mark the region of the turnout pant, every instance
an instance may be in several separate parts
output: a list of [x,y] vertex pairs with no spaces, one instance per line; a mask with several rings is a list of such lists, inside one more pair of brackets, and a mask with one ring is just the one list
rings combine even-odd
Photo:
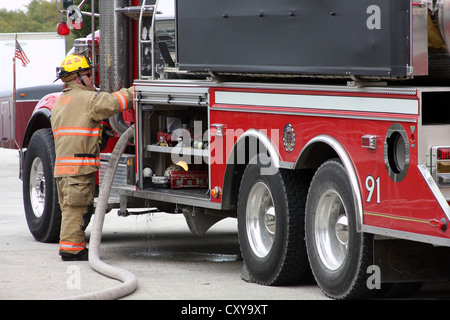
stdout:
[[85,234],[85,230],[92,214],[96,182],[95,177],[95,172],[87,175],[59,177],[56,179],[58,192],[59,202],[62,214],[60,237],[60,252],[76,254],[86,248],[87,241]]

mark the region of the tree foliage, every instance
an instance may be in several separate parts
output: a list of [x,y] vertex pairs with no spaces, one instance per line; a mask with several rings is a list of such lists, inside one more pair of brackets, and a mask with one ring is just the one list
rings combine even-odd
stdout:
[[0,10],[0,33],[9,33],[40,32],[52,32],[56,31],[56,27],[61,19],[60,14],[56,9],[55,4],[56,3],[42,0],[32,0],[25,11],[21,10],[8,11],[5,9]]
[[[40,32],[56,32],[58,23],[60,23],[62,19],[61,14],[57,9],[54,0],[33,0],[26,6],[26,10],[17,10],[9,11],[5,9],[0,9],[0,33],[17,33]],[[70,35],[66,37],[66,48],[70,49],[75,39],[85,37],[91,33],[91,16],[84,16],[83,28],[80,31],[72,30]],[[89,0],[82,5],[81,10],[89,12],[91,11],[91,1]],[[74,0],[74,5],[79,5],[83,0]],[[58,9],[62,8],[62,1],[58,1]],[[95,2],[97,7],[98,0],[96,0]],[[96,22],[98,30],[98,19]]]

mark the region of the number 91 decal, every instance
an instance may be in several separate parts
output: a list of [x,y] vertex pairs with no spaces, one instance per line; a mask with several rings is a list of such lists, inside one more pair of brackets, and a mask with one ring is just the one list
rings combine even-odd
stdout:
[[372,199],[375,195],[376,201],[377,204],[381,203],[380,196],[380,177],[379,177],[375,179],[372,175],[367,176],[367,177],[365,181],[365,186],[369,194],[366,200],[368,203],[372,202]]

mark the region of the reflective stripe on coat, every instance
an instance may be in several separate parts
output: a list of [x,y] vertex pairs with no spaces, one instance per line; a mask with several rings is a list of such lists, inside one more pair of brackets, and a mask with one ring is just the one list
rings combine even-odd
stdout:
[[55,177],[67,176],[84,175],[97,171],[100,166],[100,150],[98,145],[100,130],[100,121],[108,118],[133,106],[134,88],[122,89],[117,92],[111,93],[102,92],[98,93],[91,88],[73,82],[69,82],[66,86],[62,94],[56,102],[52,111],[51,122],[55,143],[55,148],[56,156],[54,173]]

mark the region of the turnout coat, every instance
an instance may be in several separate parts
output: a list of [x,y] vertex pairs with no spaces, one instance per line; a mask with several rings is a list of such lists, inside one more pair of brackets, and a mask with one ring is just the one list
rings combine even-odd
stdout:
[[100,121],[108,118],[120,112],[133,107],[134,87],[123,89],[113,93],[108,93],[104,92],[98,93],[93,89],[70,81],[66,86],[56,103],[52,111],[51,122],[55,143],[55,149],[56,155],[54,173],[55,177],[73,176],[86,175],[96,171],[100,168],[100,148],[98,143],[100,132]]

